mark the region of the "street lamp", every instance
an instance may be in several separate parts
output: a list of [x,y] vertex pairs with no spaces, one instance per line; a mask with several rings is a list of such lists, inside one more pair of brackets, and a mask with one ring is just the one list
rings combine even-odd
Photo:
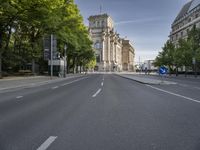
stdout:
[[66,62],[66,55],[67,45],[65,43],[64,48],[64,77],[66,77],[66,65],[67,67]]

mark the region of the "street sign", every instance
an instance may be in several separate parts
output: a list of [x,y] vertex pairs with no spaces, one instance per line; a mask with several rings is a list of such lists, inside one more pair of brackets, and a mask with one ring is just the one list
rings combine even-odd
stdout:
[[[51,41],[51,36],[47,35],[48,36],[45,36],[43,40],[44,54],[44,60],[50,60],[51,58],[51,48],[52,50],[52,55],[53,59],[57,59],[58,52],[57,51],[57,39],[56,37],[52,35],[52,39]],[[52,48],[51,46],[52,43]]]
[[168,69],[165,67],[163,66],[159,68],[159,73],[163,75],[166,74],[167,74]]

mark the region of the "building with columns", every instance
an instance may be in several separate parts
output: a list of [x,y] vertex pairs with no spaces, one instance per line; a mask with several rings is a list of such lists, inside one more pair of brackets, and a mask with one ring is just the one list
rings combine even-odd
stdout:
[[135,52],[133,46],[130,42],[131,41],[120,38],[118,33],[115,32],[114,27],[114,23],[112,19],[109,15],[105,14],[99,14],[101,15],[90,16],[88,20],[89,20],[89,30],[91,38],[93,42],[93,46],[95,51],[97,64],[96,69],[96,70],[101,71],[133,71],[135,70],[134,66],[134,62]]

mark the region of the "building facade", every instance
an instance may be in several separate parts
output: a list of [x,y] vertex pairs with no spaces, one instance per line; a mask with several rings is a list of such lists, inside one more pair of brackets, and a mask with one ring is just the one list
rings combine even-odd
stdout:
[[120,38],[118,33],[115,32],[114,27],[114,23],[112,19],[109,15],[105,14],[99,14],[101,15],[90,16],[88,20],[89,20],[89,30],[91,38],[93,42],[93,47],[95,51],[97,64],[96,69],[96,70],[101,71],[123,71],[124,69],[127,71],[134,71],[134,61],[135,54],[134,49],[130,41]]
[[132,43],[128,40],[123,39],[122,42],[122,70],[125,71],[133,71],[135,70],[134,65],[134,49]]
[[185,4],[177,16],[171,27],[172,29],[172,30],[169,37],[170,37],[170,40],[177,48],[179,39],[187,39],[188,32],[195,26],[198,28],[200,28],[200,0],[191,0],[191,1]]

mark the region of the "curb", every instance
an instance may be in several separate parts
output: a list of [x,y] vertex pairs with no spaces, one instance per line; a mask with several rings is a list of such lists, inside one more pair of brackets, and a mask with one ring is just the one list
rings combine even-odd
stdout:
[[152,83],[140,81],[135,79],[123,76],[116,74],[117,75],[123,78],[131,80],[142,84],[151,85],[170,85],[170,84],[173,85],[178,84],[174,82],[170,82],[172,83],[169,82],[168,84],[166,83],[162,83],[162,81],[161,81],[158,83]]
[[137,82],[142,84],[155,85],[160,85],[158,84],[154,83],[156,84],[144,82],[134,79],[131,78],[118,75],[119,76],[126,79]]

